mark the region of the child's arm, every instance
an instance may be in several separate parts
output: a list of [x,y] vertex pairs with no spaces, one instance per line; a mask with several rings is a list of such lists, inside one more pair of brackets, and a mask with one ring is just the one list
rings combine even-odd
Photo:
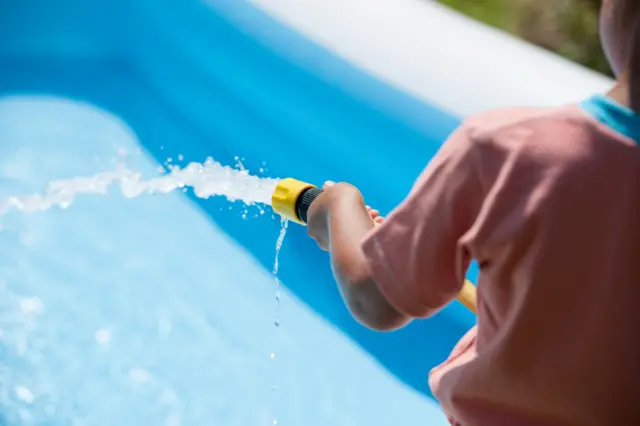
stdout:
[[361,248],[361,242],[371,231],[374,225],[360,192],[351,185],[340,183],[325,189],[325,193],[313,202],[308,215],[308,229],[311,236],[316,239],[322,248],[330,252],[332,269],[344,300],[356,320],[373,329],[381,331],[398,328],[407,322],[408,318],[392,306],[382,294],[372,275],[366,258]]
[[388,216],[384,223],[374,229],[360,193],[350,185],[339,184],[327,189],[311,206],[308,217],[309,233],[324,248],[330,251],[334,273],[347,303],[355,317],[365,325],[378,330],[389,330],[404,325],[412,318],[423,318],[432,315],[454,299],[462,288],[465,274],[471,258],[465,238],[480,210],[484,197],[478,166],[476,147],[466,128],[462,127],[453,133],[429,164],[405,201]]

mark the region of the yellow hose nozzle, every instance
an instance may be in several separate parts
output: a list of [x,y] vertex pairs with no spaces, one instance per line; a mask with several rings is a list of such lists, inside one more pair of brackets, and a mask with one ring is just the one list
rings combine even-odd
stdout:
[[[315,186],[292,178],[287,178],[280,181],[273,192],[271,201],[273,210],[283,217],[302,225],[306,225],[306,211],[311,203],[322,191]],[[305,194],[314,196],[308,198],[312,198],[308,204],[302,204],[305,198]],[[310,190],[313,194],[307,194]]]
[[[290,178],[287,178],[280,181],[276,187],[272,195],[272,207],[274,211],[283,217],[304,226],[306,225],[307,211],[312,202],[322,193],[322,190],[311,184]],[[473,312],[477,314],[477,294],[475,286],[469,281],[465,279],[464,285],[457,298],[463,305]],[[374,226],[378,224],[374,221]]]

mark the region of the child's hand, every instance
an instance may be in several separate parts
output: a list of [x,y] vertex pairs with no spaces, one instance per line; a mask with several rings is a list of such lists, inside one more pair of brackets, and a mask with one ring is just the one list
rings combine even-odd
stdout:
[[[375,209],[373,209],[369,206],[366,206],[367,211],[372,220],[373,221],[378,224],[380,224],[384,222],[384,217],[380,215],[379,211]],[[335,183],[331,181],[326,181],[323,186],[323,189],[326,189],[334,185]]]
[[329,250],[329,243],[330,239],[329,230],[329,212],[334,210],[337,207],[342,206],[343,213],[339,215],[344,221],[344,212],[348,216],[355,212],[360,208],[360,217],[363,218],[363,210],[364,204],[359,190],[351,185],[345,183],[335,184],[328,182],[323,187],[323,193],[318,196],[310,205],[307,215],[307,230],[310,237],[316,241],[322,250]]

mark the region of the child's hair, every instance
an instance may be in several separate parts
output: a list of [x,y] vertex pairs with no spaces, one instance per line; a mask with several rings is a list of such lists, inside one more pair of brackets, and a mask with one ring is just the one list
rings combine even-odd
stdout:
[[625,26],[624,30],[628,35],[628,50],[627,67],[629,75],[629,97],[630,105],[635,112],[640,112],[640,0],[623,0],[624,7],[622,11],[625,22]]

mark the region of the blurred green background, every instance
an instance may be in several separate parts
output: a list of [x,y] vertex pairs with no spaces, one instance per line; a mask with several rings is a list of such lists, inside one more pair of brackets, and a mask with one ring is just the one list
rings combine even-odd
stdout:
[[598,38],[598,11],[602,0],[437,0],[443,4],[449,6],[469,16],[493,26],[502,29],[533,43],[604,74],[612,75],[604,57]]

